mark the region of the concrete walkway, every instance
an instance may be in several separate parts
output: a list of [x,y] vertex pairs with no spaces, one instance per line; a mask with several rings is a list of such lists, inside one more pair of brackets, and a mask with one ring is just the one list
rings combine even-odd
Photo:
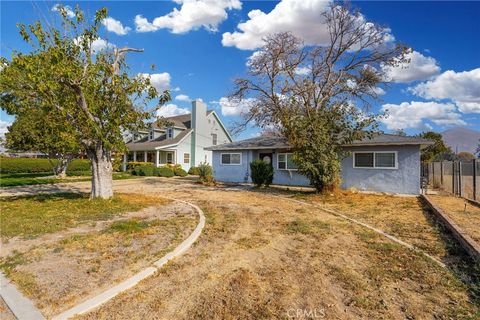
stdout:
[[38,309],[35,306],[31,300],[25,297],[22,293],[18,291],[15,285],[2,273],[0,273],[0,294],[4,301],[7,306],[17,319],[22,320],[36,320],[45,319]]

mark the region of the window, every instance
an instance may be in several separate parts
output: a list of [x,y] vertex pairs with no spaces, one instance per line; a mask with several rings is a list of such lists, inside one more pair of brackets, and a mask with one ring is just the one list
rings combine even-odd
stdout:
[[240,165],[241,163],[241,154],[239,153],[225,153],[221,154],[221,164],[230,165]]
[[212,134],[212,143],[213,145],[217,145],[217,134]]
[[280,153],[279,155],[278,153],[277,164],[277,169],[282,170],[298,170],[298,166],[293,160],[293,154],[291,153]]
[[189,164],[190,162],[190,155],[191,154],[187,153],[182,154],[184,155],[183,159],[183,163],[185,164]]
[[149,133],[149,140],[153,140],[154,138],[154,132],[152,129]]
[[173,128],[169,127],[171,128],[167,128],[167,139],[169,139],[173,138],[174,133]]
[[397,169],[397,152],[354,152],[354,168],[364,168]]
[[172,152],[168,152],[166,155],[166,158],[167,164],[173,164],[173,154]]

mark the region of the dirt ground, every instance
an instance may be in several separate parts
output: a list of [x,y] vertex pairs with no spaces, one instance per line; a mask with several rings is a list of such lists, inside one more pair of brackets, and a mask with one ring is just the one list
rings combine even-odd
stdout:
[[461,228],[474,240],[480,244],[480,208],[461,198],[444,194],[439,195],[429,195],[429,198],[439,207]]
[[[205,229],[197,242],[181,257],[173,261],[156,274],[79,319],[306,319],[313,318],[336,319],[475,319],[480,317],[478,295],[480,284],[462,264],[464,258],[447,235],[431,219],[428,212],[417,199],[358,194],[335,194],[331,196],[321,196],[268,191],[254,192],[226,186],[204,187],[189,179],[152,178],[133,182],[119,182],[114,185],[117,192],[129,192],[183,199],[199,205],[207,216]],[[307,201],[336,210],[382,229],[422,249],[447,263],[448,268],[444,269],[422,255],[399,245],[374,232],[313,207],[273,196],[285,196]],[[75,252],[80,246],[68,244],[63,251]],[[76,184],[77,190],[85,190],[84,186]],[[63,186],[56,186],[58,190],[66,191]],[[44,251],[53,253],[54,247]],[[18,189],[8,192],[26,192]]]
[[106,221],[100,221],[34,239],[18,240],[8,242],[9,255],[3,257],[1,264],[2,269],[24,294],[32,300],[45,316],[51,317],[73,306],[81,300],[99,293],[148,266],[171,250],[188,236],[195,227],[198,219],[196,212],[188,205],[159,198],[158,203],[163,205],[149,207],[137,212],[128,213]]
[[[319,210],[259,192],[235,191],[230,188],[203,188],[189,182],[167,181],[160,179],[146,182],[148,186],[129,187],[131,192],[140,191],[177,197],[199,204],[207,216],[206,228],[198,241],[185,255],[169,264],[161,272],[88,314],[78,317],[82,319],[277,319],[322,317],[328,319],[385,318],[390,319],[474,319],[480,315],[478,302],[474,301],[474,285],[451,269],[443,269],[423,256],[398,245],[375,233]],[[378,218],[365,216],[366,220],[394,230],[418,245],[425,241],[424,249],[446,260],[454,260],[436,226],[428,221],[422,206],[415,198],[405,198],[364,195],[371,205],[368,211],[381,212],[387,207],[390,213]],[[333,207],[344,201],[338,208],[353,210],[358,199],[338,198],[328,204]],[[418,222],[410,229],[418,229],[415,233],[406,227],[416,214]],[[395,218],[395,212],[402,217],[396,226],[386,221]]]

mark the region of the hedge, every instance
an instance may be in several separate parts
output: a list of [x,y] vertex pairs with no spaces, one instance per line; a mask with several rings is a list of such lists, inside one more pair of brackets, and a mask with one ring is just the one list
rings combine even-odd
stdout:
[[154,164],[150,162],[135,162],[131,161],[133,162],[128,162],[126,168],[128,170],[133,170],[135,167],[140,166],[154,166]]
[[155,172],[156,174],[157,175],[161,177],[172,177],[175,175],[173,169],[169,167],[165,166],[166,167],[162,167],[156,168]]
[[188,172],[189,175],[199,175],[200,173],[200,171],[198,167],[193,166],[191,167],[190,168]]
[[[42,173],[53,172],[53,169],[51,165],[49,160],[45,158],[12,158],[2,157],[0,160],[0,173]],[[87,171],[91,171],[91,166],[89,160],[79,159],[74,159],[70,164],[67,169],[67,173],[72,172]]]
[[175,168],[173,169],[175,176],[177,176],[184,177],[188,175],[188,174],[184,169],[180,168]]

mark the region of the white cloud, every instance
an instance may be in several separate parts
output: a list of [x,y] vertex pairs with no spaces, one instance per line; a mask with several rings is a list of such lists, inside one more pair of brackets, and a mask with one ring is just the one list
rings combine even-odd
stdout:
[[[115,45],[109,42],[104,39],[100,38],[98,38],[91,43],[91,49],[93,54],[95,54],[101,51],[109,49],[112,49],[116,47]],[[81,41],[81,37],[77,37],[79,38],[74,39],[74,43],[77,45],[79,45]]]
[[461,112],[466,113],[480,113],[480,67],[469,71],[457,72],[449,70],[443,73],[431,80],[420,84],[414,87],[409,89],[409,91],[421,97],[428,99],[435,99],[439,100],[446,99],[453,101]]
[[102,23],[106,28],[108,31],[113,32],[118,35],[125,35],[132,29],[129,27],[124,27],[121,22],[111,17],[106,17],[102,22]]
[[164,73],[147,74],[149,73],[140,73],[139,76],[145,77],[149,77],[150,79],[151,84],[155,87],[158,92],[160,93],[170,88],[170,84],[171,78],[170,74],[166,72],[162,72]]
[[230,99],[226,97],[222,97],[218,102],[221,108],[222,116],[238,116],[247,113],[252,106],[255,101],[255,98],[248,98],[241,100],[234,99]]
[[103,50],[109,49],[113,49],[115,46],[115,45],[101,38],[100,38],[93,41],[91,46],[93,53],[96,53]]
[[[268,13],[258,10],[253,10],[248,13],[248,20],[237,25],[237,31],[223,33],[222,42],[223,46],[233,46],[243,50],[252,50],[263,46],[263,38],[268,35],[280,32],[290,32],[299,38],[303,39],[306,44],[311,45],[324,45],[330,42],[330,35],[323,14],[333,2],[329,0],[283,0],[277,4],[273,10]],[[360,15],[356,21],[368,28],[373,24],[367,22],[363,15]],[[384,37],[386,41],[393,41],[394,37],[390,33],[390,29],[384,29],[385,33]]]
[[67,5],[57,4],[56,4],[52,7],[51,11],[54,12],[59,12],[60,14],[60,9],[62,6],[67,15],[67,17],[71,18],[75,17],[75,14],[71,7]]
[[0,119],[0,138],[2,138],[4,137],[6,132],[8,132],[8,126],[9,126],[13,123],[5,121]]
[[441,126],[456,125],[466,125],[466,122],[461,119],[461,115],[457,113],[455,105],[450,103],[424,102],[413,101],[411,102],[404,102],[398,105],[396,104],[384,104],[381,109],[382,112],[387,112],[387,117],[381,120],[386,125],[389,130],[394,130],[412,128],[422,129],[423,128],[428,128],[429,124],[423,121],[427,120]]
[[298,75],[307,75],[311,73],[311,69],[307,67],[298,67],[295,69],[295,73]]
[[175,98],[176,100],[181,101],[191,101],[190,97],[188,95],[180,94],[181,95],[177,95]]
[[157,109],[156,116],[159,117],[168,117],[190,113],[190,111],[189,110],[185,108],[181,108],[174,104],[169,104],[162,106],[158,111]]
[[382,68],[386,75],[388,80],[400,83],[405,83],[420,80],[425,80],[430,78],[440,72],[440,68],[437,63],[435,59],[431,57],[427,57],[416,51],[412,51],[405,56],[410,62],[402,63],[396,66],[383,66]]
[[151,32],[160,29],[169,29],[172,33],[179,34],[188,32],[192,30],[196,30],[202,27],[210,31],[217,31],[220,23],[227,19],[228,15],[226,10],[241,9],[242,5],[240,0],[174,0],[177,4],[181,5],[180,9],[174,8],[171,12],[166,15],[155,18],[151,23],[141,15],[135,16],[135,23],[137,32]]

